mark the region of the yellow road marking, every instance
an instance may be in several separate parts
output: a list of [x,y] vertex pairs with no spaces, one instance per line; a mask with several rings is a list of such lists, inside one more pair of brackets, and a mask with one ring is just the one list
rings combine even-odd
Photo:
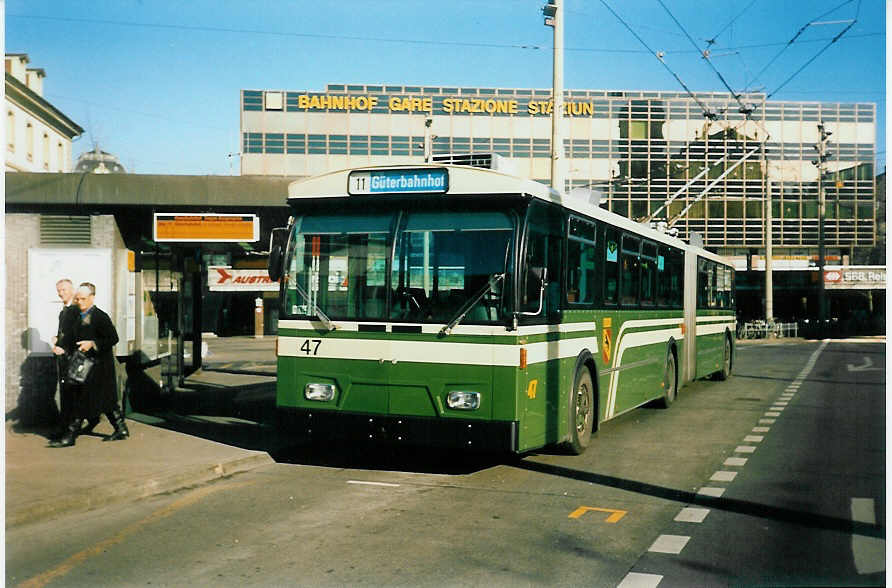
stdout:
[[613,524],[617,523],[621,519],[628,513],[628,511],[616,509],[611,509],[595,507],[581,506],[567,516],[570,518],[579,518],[587,512],[590,511],[594,511],[612,513],[605,520],[605,522]]
[[209,495],[220,490],[234,488],[249,485],[249,481],[236,484],[228,485],[213,485],[200,488],[186,495],[163,508],[156,511],[141,520],[126,527],[111,537],[81,551],[73,555],[54,568],[36,576],[19,584],[19,588],[41,588],[56,579],[63,576],[90,558],[101,554],[111,547],[120,543],[146,526],[170,516],[179,510],[195,503]]

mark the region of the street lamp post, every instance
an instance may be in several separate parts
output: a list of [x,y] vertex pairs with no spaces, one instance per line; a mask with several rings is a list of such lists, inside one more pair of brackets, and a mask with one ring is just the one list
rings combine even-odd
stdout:
[[825,162],[832,154],[826,149],[828,140],[832,133],[826,129],[825,123],[822,121],[818,123],[819,141],[814,147],[818,153],[818,159],[811,162],[818,167],[818,208],[819,220],[818,267],[819,271],[818,284],[818,319],[819,323],[818,334],[819,338],[825,338],[829,334],[825,331],[827,318],[826,297],[824,280],[825,262],[825,222],[826,204],[823,180]]
[[564,157],[563,148],[563,140],[564,136],[563,127],[564,100],[563,91],[563,11],[562,0],[549,0],[542,10],[545,17],[545,25],[553,27],[554,40],[553,67],[553,97],[551,146],[552,148],[551,179],[552,188],[560,192],[564,191],[565,180],[563,170]]

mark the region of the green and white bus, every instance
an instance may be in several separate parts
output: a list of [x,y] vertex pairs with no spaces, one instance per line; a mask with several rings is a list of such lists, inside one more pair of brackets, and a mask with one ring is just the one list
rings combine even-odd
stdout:
[[600,423],[651,402],[669,407],[683,383],[705,376],[728,377],[732,368],[735,325],[734,272],[719,256],[600,208],[592,199],[561,194],[537,182],[485,169],[450,164],[349,169],[292,182],[287,199],[293,213],[287,228],[273,230],[270,247],[270,275],[282,284],[277,346],[277,406],[282,424],[297,434],[498,451],[523,452],[558,444],[577,454],[585,450]]

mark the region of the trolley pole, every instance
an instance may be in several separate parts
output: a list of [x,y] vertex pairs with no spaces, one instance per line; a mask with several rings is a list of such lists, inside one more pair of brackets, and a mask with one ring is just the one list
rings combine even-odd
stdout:
[[562,0],[549,0],[542,10],[545,17],[545,25],[553,27],[554,48],[553,59],[553,97],[551,146],[552,150],[551,180],[552,188],[560,192],[564,192],[565,186],[563,142],[564,138],[564,125],[563,64],[564,44]]

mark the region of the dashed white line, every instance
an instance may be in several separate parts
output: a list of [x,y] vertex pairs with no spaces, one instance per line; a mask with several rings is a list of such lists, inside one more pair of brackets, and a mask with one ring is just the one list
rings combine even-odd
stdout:
[[664,576],[660,575],[630,572],[626,576],[618,586],[618,588],[656,588]]
[[689,536],[669,535],[660,535],[655,542],[651,546],[648,551],[652,552],[674,554],[679,554],[691,538]]
[[710,511],[709,509],[690,507],[684,507],[674,519],[677,522],[702,523]]
[[[885,552],[885,540],[881,538],[870,537],[854,534],[852,538],[852,550],[856,569],[859,574],[873,574],[885,570],[884,556]],[[870,524],[876,524],[875,503],[873,499],[865,498],[851,498],[851,505],[852,521]]]
[[365,481],[351,480],[346,481],[348,484],[361,485],[377,486],[386,487],[400,487],[400,484],[380,482]]
[[710,479],[711,481],[726,482],[730,482],[734,480],[737,476],[737,472],[729,471],[717,471],[712,475]]
[[722,496],[726,490],[724,488],[712,487],[701,487],[697,492],[698,495],[708,496],[717,498]]

